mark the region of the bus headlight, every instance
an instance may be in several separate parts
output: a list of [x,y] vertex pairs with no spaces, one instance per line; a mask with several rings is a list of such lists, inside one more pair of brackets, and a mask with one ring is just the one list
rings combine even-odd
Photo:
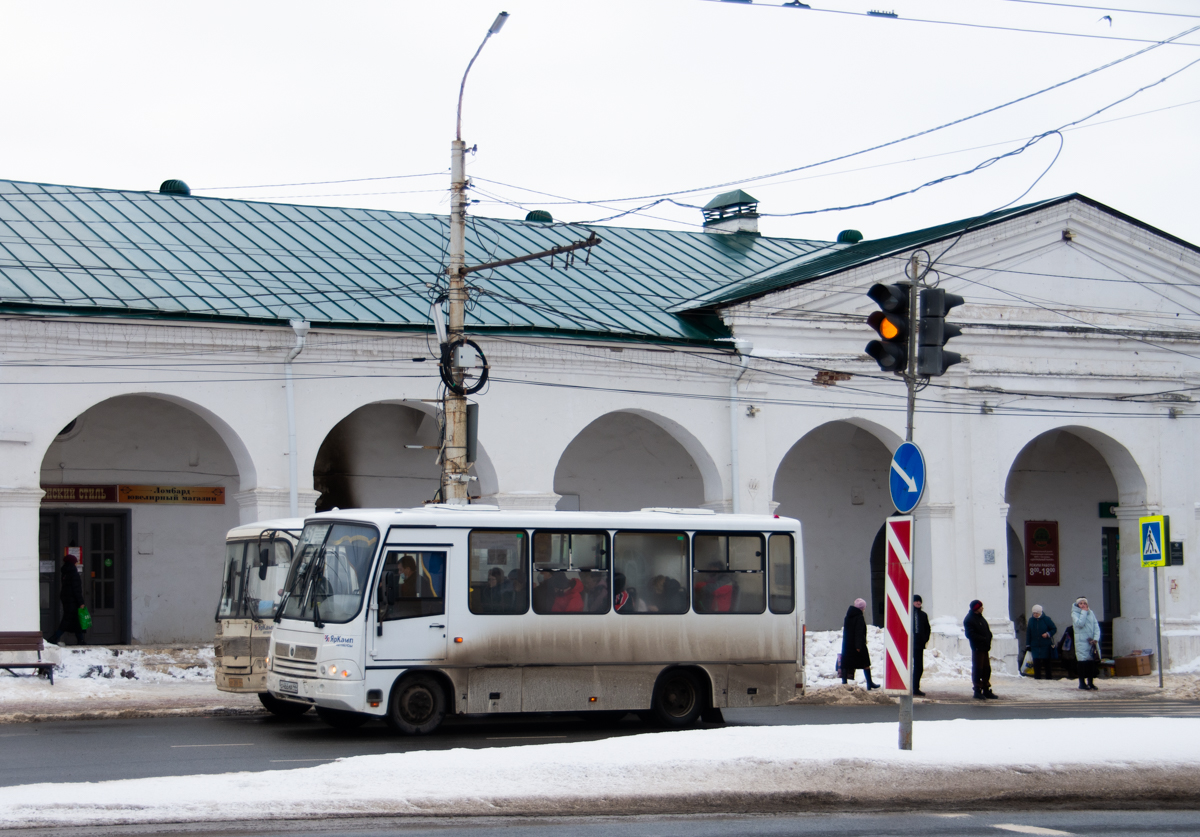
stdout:
[[321,663],[318,667],[318,673],[322,678],[337,679],[360,679],[358,666],[352,662],[347,660],[333,660]]

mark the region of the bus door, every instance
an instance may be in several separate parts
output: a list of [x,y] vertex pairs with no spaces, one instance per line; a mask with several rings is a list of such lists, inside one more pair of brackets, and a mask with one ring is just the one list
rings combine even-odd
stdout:
[[373,653],[375,660],[416,661],[445,660],[447,639],[446,577],[450,544],[408,546],[388,544],[384,550],[384,558],[376,588],[373,610],[375,614]]

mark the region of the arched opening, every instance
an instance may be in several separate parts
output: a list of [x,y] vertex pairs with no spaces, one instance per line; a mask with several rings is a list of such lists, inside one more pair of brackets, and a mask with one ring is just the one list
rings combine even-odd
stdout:
[[94,620],[86,638],[89,644],[106,644],[211,641],[212,617],[218,594],[225,533],[238,523],[238,510],[231,497],[246,481],[238,462],[249,459],[244,446],[225,422],[189,403],[156,395],[130,395],[113,398],[92,406],[66,424],[43,455],[40,480],[45,491],[40,518],[39,543],[42,631],[53,637],[62,614],[59,598],[60,568],[68,550],[78,561],[85,602]]
[[[356,409],[333,427],[322,442],[314,464],[314,488],[321,494],[315,506],[318,512],[338,508],[413,508],[438,499],[441,469],[437,460],[441,432],[436,414],[406,404],[374,403]],[[469,491],[473,497],[482,494],[478,482],[472,482]]]
[[[1078,596],[1086,596],[1102,625],[1105,650],[1111,653],[1114,618],[1121,616],[1119,587],[1121,567],[1115,550],[1119,526],[1112,508],[1123,494],[1110,462],[1113,456],[1131,459],[1125,449],[1106,436],[1083,428],[1064,428],[1041,433],[1021,450],[1010,468],[1004,493],[1008,505],[1008,555],[1010,615],[1017,627],[1018,639],[1024,645],[1024,630],[1033,604],[1040,604],[1062,632],[1070,623],[1071,605]],[[1110,449],[1103,454],[1094,441]]]
[[[658,422],[631,412],[614,412],[598,418],[582,430],[565,449],[555,470],[554,491],[561,496],[559,510],[626,511],[649,507],[698,507],[706,502],[706,485],[719,477],[705,478],[704,470],[687,448]],[[710,461],[705,461],[709,471],[716,472]]]
[[878,552],[879,574],[877,581],[882,584],[882,542],[879,535],[884,518],[893,511],[888,494],[889,449],[875,434],[848,421],[836,421],[815,428],[796,443],[784,457],[776,473],[772,494],[779,514],[800,519],[803,528],[806,605],[806,624],[813,630],[840,629],[847,608],[858,596],[872,602],[871,621],[881,624],[883,595],[873,596],[873,553]]

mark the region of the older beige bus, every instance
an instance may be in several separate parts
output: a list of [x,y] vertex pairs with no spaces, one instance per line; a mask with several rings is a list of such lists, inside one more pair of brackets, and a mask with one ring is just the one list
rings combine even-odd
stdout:
[[227,534],[221,593],[216,615],[215,658],[215,686],[222,691],[257,694],[264,707],[277,715],[300,715],[309,708],[271,698],[266,687],[266,660],[274,624],[272,620],[292,562],[293,552],[304,523],[302,518],[257,522],[236,527]]

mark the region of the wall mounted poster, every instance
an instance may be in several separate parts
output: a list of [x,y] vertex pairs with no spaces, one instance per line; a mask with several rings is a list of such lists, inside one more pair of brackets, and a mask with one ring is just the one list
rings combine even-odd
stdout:
[[1026,586],[1059,586],[1059,550],[1058,525],[1056,521],[1025,521],[1025,530]]

